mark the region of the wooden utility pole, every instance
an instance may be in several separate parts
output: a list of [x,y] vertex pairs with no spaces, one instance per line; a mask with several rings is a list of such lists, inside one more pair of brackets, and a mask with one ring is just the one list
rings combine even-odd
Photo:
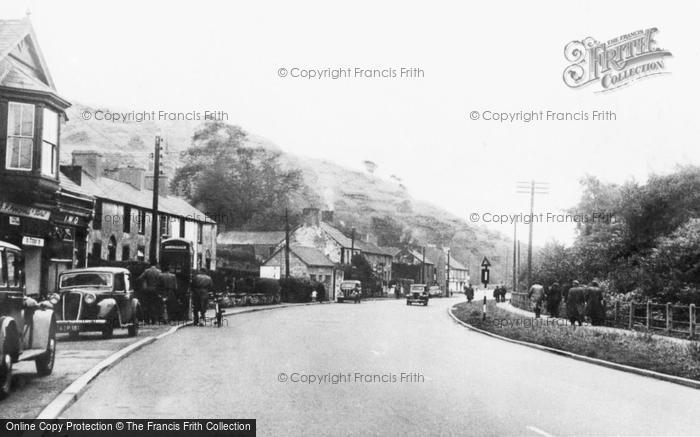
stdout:
[[159,207],[158,203],[159,199],[160,160],[161,154],[161,146],[162,138],[159,136],[155,136],[155,145],[153,157],[154,158],[153,177],[152,219],[151,228],[150,250],[149,259],[151,264],[157,264],[158,260],[157,251],[158,253],[159,237]]
[[527,277],[527,284],[528,290],[532,283],[532,245],[534,218],[534,202],[535,194],[548,194],[549,184],[545,182],[536,182],[534,179],[529,182],[518,182],[517,189],[519,194],[530,194],[530,216],[528,244]]
[[448,249],[447,252],[447,262],[446,283],[446,297],[450,297],[450,266],[451,256],[450,249]]
[[421,283],[428,285],[427,284],[425,276],[425,248],[423,245],[422,249],[422,253],[421,270]]
[[514,224],[513,250],[513,264],[512,268],[513,280],[512,278],[513,287],[512,291],[517,293],[517,264],[518,260],[517,253],[517,221],[515,221]]
[[288,212],[288,208],[285,208],[285,278],[289,279],[290,275],[290,230]]

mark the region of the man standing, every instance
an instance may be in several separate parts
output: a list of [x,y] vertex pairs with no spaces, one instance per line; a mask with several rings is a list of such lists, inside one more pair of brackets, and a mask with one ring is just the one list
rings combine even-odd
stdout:
[[209,292],[213,284],[211,277],[207,274],[203,267],[195,276],[192,282],[192,293],[193,315],[193,324],[198,327],[199,323],[200,313],[204,322],[206,319],[206,313],[208,306],[208,300]]
[[141,285],[141,294],[140,299],[143,303],[144,310],[144,320],[150,323],[157,323],[159,320],[162,314],[159,310],[160,307],[158,293],[158,288],[160,280],[161,272],[155,263],[152,263],[149,268],[144,271],[139,277],[138,280]]
[[164,302],[167,316],[164,318],[166,323],[171,320],[179,319],[179,307],[177,299],[177,279],[175,275],[169,271],[169,266],[165,265],[161,274],[159,283],[160,295],[161,300]]
[[534,305],[535,318],[540,318],[542,304],[544,299],[544,287],[539,284],[533,284],[530,288],[528,292],[528,297]]
[[600,325],[604,324],[605,318],[605,310],[603,300],[603,294],[601,289],[596,281],[591,281],[587,288],[586,299],[586,314],[590,317],[592,325]]
[[505,285],[501,285],[500,288],[499,297],[500,295],[500,302],[502,303],[506,302],[506,298],[507,290]]
[[474,289],[472,285],[470,283],[468,287],[467,287],[465,292],[467,300],[469,303],[474,299]]
[[562,297],[562,293],[560,283],[556,282],[552,283],[546,293],[547,311],[551,317],[559,317],[559,308],[561,303]]
[[574,327],[577,321],[579,326],[581,326],[585,315],[585,291],[583,287],[580,287],[580,283],[576,279],[572,283],[572,287],[569,289],[566,301],[566,306],[567,316]]

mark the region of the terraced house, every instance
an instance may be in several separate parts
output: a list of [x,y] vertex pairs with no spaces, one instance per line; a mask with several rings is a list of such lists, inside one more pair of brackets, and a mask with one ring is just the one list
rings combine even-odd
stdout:
[[[91,264],[99,264],[103,261],[143,261],[150,259],[151,226],[152,222],[153,178],[147,178],[145,169],[132,167],[119,168],[108,175],[103,174],[102,156],[99,152],[88,150],[75,150],[72,155],[72,166],[61,166],[61,170],[72,183],[71,187],[75,190],[95,198],[95,215],[88,238],[88,251]],[[177,237],[186,239],[193,243],[194,250],[193,267],[197,268],[204,267],[212,270],[216,268],[216,223],[199,210],[180,197],[167,194],[167,190],[160,190],[159,203],[159,238],[170,237]],[[167,179],[162,177],[160,187],[167,187]]]

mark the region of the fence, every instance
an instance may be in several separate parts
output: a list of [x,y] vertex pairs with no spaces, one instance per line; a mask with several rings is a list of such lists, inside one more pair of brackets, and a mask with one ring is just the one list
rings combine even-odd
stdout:
[[[662,304],[649,301],[644,303],[636,302],[624,302],[616,301],[612,304],[605,306],[606,317],[605,326],[613,327],[631,330],[646,330],[674,336],[686,336],[692,339],[697,335],[698,318],[697,309],[694,304],[686,305],[680,305],[669,303]],[[532,304],[526,293],[514,292],[511,295],[511,303],[514,307],[532,311]],[[560,313],[561,317],[566,317],[565,302],[561,304]],[[547,312],[543,308],[543,313]]]

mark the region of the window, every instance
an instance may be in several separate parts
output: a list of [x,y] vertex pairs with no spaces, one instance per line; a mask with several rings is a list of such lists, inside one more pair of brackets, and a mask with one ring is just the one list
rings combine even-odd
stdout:
[[2,287],[6,286],[7,282],[7,274],[6,270],[4,266],[4,261],[5,263],[4,256],[5,252],[4,251],[0,251],[0,287]]
[[6,168],[17,170],[32,170],[33,150],[34,140],[34,117],[35,109],[34,105],[14,102],[10,102],[8,106],[7,142],[6,155]]
[[101,227],[102,223],[103,207],[102,202],[99,198],[95,202],[95,215],[93,220],[93,224],[92,226],[94,230],[100,230],[102,226]]
[[24,264],[22,256],[15,252],[7,250],[6,254],[7,282],[10,287],[24,287]]
[[145,259],[145,246],[141,245],[140,244],[137,248],[137,260],[140,261],[144,261]]
[[142,235],[145,234],[146,222],[146,211],[144,210],[140,210],[139,212],[138,229],[138,233]]
[[96,258],[101,259],[102,257],[102,246],[101,242],[94,242],[92,248],[92,256]]
[[59,121],[58,113],[44,107],[43,114],[42,145],[41,156],[41,171],[43,175],[54,177],[56,176],[57,162],[58,139]]
[[185,238],[185,220],[184,218],[180,218],[179,237],[181,238]]
[[129,206],[124,206],[124,211],[123,216],[124,214],[123,225],[123,232],[126,233],[130,233],[131,231],[131,223],[132,219],[131,214],[131,207]]
[[122,248],[122,261],[126,261],[130,259],[130,246],[128,245],[124,245]]
[[117,242],[115,237],[116,236],[112,235],[109,240],[108,247],[108,260],[111,261],[116,261]]
[[117,291],[124,291],[126,290],[125,285],[124,273],[119,273],[114,276],[114,290]]
[[313,282],[317,281],[316,280],[316,275],[314,274],[310,274],[310,280]]
[[160,236],[169,236],[170,234],[170,221],[168,216],[166,215],[161,215],[160,218]]
[[201,244],[203,240],[203,224],[199,223],[198,222],[197,233],[197,239],[199,244]]

